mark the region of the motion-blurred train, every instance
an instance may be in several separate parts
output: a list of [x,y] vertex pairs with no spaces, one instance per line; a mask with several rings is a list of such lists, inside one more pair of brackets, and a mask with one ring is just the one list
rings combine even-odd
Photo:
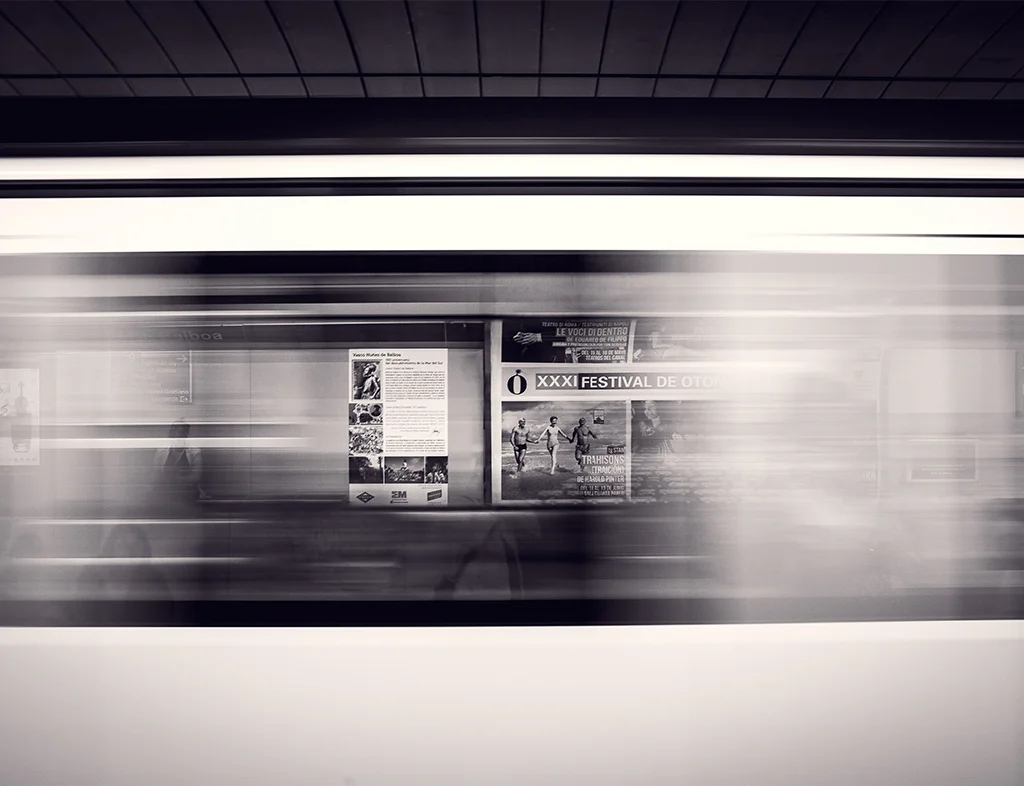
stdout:
[[[342,728],[354,747],[411,749],[433,783],[459,754],[488,782],[525,771],[484,766],[501,749],[557,760],[554,718],[575,726],[561,742],[604,762],[590,744],[613,745],[625,759],[669,762],[673,724],[653,716],[675,710],[699,772],[715,771],[696,748],[735,743],[759,758],[755,732],[723,711],[767,719],[769,695],[811,718],[840,712],[836,736],[922,735],[873,718],[836,684],[919,704],[898,722],[962,728],[927,709],[956,702],[953,680],[983,694],[998,723],[1024,725],[1020,620],[1024,567],[1024,507],[1020,492],[1024,403],[1023,245],[1010,237],[1024,213],[1018,197],[888,197],[881,186],[873,197],[538,194],[492,195],[113,196],[5,198],[0,214],[0,625],[0,665],[13,687],[6,700],[36,729],[47,719],[27,690],[63,691],[79,705],[50,735],[140,691],[147,716],[137,744],[152,753],[162,723],[199,723],[206,710],[165,707],[177,691],[229,702],[210,727],[261,742],[252,690],[281,701],[272,723],[318,745]],[[994,783],[1020,763],[1006,730],[975,743],[964,767],[989,768]],[[339,782],[397,782],[398,774],[364,752],[337,771]],[[161,162],[88,161],[122,183],[139,182]],[[219,771],[229,752],[211,751],[208,769],[175,764],[162,782]],[[36,185],[75,172],[75,160],[34,162]],[[60,767],[34,764],[0,741],[0,759],[57,778]],[[920,179],[953,177],[951,160],[918,161]],[[105,688],[91,698],[79,682],[57,689],[41,681],[97,678]],[[143,767],[140,754],[109,768],[121,782]],[[135,722],[121,704],[105,724],[121,735]],[[883,755],[860,781],[886,781]],[[915,166],[914,160],[871,160],[860,167]],[[495,734],[470,740],[484,712]],[[336,173],[364,163],[331,158]],[[24,741],[6,721],[0,739]],[[954,175],[976,182],[967,159]],[[607,712],[607,729],[583,730]],[[820,177],[844,160],[822,159]],[[435,754],[414,746],[425,733]],[[685,172],[686,156],[665,159]]]

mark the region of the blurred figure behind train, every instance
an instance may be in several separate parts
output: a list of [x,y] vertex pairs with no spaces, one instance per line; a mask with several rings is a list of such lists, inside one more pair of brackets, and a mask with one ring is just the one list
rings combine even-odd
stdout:
[[201,487],[203,464],[202,450],[189,444],[190,426],[184,419],[180,419],[170,426],[168,436],[172,442],[169,446],[158,449],[154,457],[154,468],[156,472],[156,490],[160,506],[173,510],[186,508],[199,499],[210,499]]

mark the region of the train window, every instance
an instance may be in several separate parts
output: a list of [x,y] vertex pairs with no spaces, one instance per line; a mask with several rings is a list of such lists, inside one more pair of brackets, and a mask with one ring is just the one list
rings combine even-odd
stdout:
[[[242,617],[233,601],[338,601],[355,605],[328,620],[381,619],[357,604],[466,598],[638,602],[618,618],[674,621],[918,615],[925,595],[931,616],[956,616],[981,591],[986,615],[1007,613],[1022,579],[1019,499],[1023,394],[1016,199],[700,195],[391,195],[374,197],[175,197],[174,223],[160,197],[75,200],[57,212],[39,200],[20,200],[0,216],[5,261],[0,322],[0,471],[6,552],[15,598],[207,601]],[[294,612],[253,605],[283,621]]]

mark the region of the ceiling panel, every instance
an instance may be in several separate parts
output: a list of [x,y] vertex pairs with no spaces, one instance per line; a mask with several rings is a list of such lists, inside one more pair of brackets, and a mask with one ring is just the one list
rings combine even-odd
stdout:
[[56,70],[41,52],[18,30],[3,17],[0,10],[0,70],[6,74],[53,74]]
[[120,74],[175,74],[176,70],[171,60],[131,5],[123,0],[104,0],[97,2],[70,2],[63,6],[66,10],[101,49]]
[[245,84],[251,95],[255,97],[302,97],[308,95],[303,79],[296,77],[268,76],[252,76],[245,78]]
[[722,0],[722,2],[682,2],[671,31],[661,71],[662,74],[714,74],[718,72],[745,7],[745,3]]
[[1018,10],[968,61],[957,76],[967,78],[1012,78],[1024,65],[1024,10]]
[[[343,19],[346,23],[359,64],[364,73],[387,74],[419,73],[419,64],[408,12],[404,3],[388,2],[365,2],[361,0],[347,0],[339,4]],[[417,81],[417,90],[422,94],[421,87]]]
[[155,96],[488,97],[614,97],[885,98],[1013,100],[1023,92],[1013,80],[1024,74],[1024,0],[748,0],[337,0],[0,0],[0,84],[3,95]]
[[201,2],[202,8],[229,52],[239,72],[247,74],[275,74],[296,73],[298,69],[287,42],[267,3],[249,0]]
[[721,67],[721,74],[746,75],[777,75],[814,5],[806,2],[754,3],[749,3],[740,21]]
[[648,98],[652,96],[655,86],[655,78],[606,77],[600,77],[598,84],[597,97],[625,97]]
[[117,74],[117,69],[84,29],[64,9],[62,5],[54,2],[15,2],[8,1],[0,3],[0,11],[35,47],[59,72],[66,74]]
[[657,80],[654,96],[660,98],[709,98],[715,80],[708,78],[682,78],[662,77]]
[[1002,82],[959,82],[957,83],[948,83],[938,97],[943,99],[964,100],[986,100],[994,98],[1003,86]]
[[947,85],[944,81],[916,81],[914,82],[893,82],[883,93],[881,97],[885,99],[933,99],[938,97]]
[[480,97],[480,82],[479,77],[423,76],[423,89],[425,97]]
[[313,73],[357,73],[358,68],[349,37],[336,4],[327,0],[273,0],[270,7],[286,38],[300,70]]
[[872,23],[850,56],[840,73],[847,76],[880,77],[894,77],[935,27],[954,7],[954,3],[914,2],[893,2],[886,5]]
[[[499,74],[538,73],[540,66],[540,36],[543,5],[539,0],[491,0],[476,4],[481,70],[485,73]],[[492,90],[516,89],[507,85],[501,89],[492,86]],[[536,80],[533,80],[534,88],[532,95],[536,95]]]
[[1000,100],[1024,100],[1024,83],[1008,83],[996,94],[995,99]]
[[9,82],[17,91],[20,96],[25,97],[73,97],[77,95],[68,83],[62,79],[39,79],[9,78]]
[[123,79],[117,79],[86,77],[69,77],[67,81],[78,96],[85,97],[121,97],[130,96],[134,93]]
[[820,2],[815,7],[778,73],[788,76],[835,76],[884,5],[882,2],[840,0],[836,2]]
[[[899,74],[911,77],[953,77],[994,34],[1012,17],[1019,7],[1018,3],[976,1],[959,3],[941,21],[905,64]],[[1024,40],[1019,44],[1024,48]]]
[[189,97],[191,93],[185,81],[180,78],[159,77],[153,78],[126,79],[134,94],[139,97]]
[[12,97],[18,95],[17,91],[5,80],[0,80],[0,96],[5,97]]
[[833,82],[825,95],[826,98],[845,99],[876,99],[880,97],[890,84],[888,80],[838,80]]
[[186,81],[193,94],[198,97],[245,97],[250,95],[248,90],[243,80],[237,77],[203,77],[199,78],[188,78]]
[[732,98],[765,98],[772,84],[772,79],[720,79],[715,81],[711,93],[711,97]]
[[540,80],[540,97],[592,97],[596,95],[597,89],[597,77],[556,77],[542,76]]
[[408,5],[420,66],[423,73],[465,74],[479,72],[479,61],[476,42],[476,27],[475,4],[450,0],[410,0]]
[[768,98],[823,98],[832,83],[827,80],[776,80],[768,93]]
[[382,77],[366,77],[364,80],[367,96],[377,98],[416,98],[424,96],[422,79],[418,77],[394,76],[386,76]]
[[509,77],[486,77],[481,80],[482,95],[486,97],[539,97],[540,80],[535,76],[511,76]]
[[[179,71],[188,74],[236,74],[236,68],[221,39],[197,4],[189,0],[147,0],[143,2],[134,2],[133,6]],[[189,85],[193,85],[192,80],[186,80]]]
[[[542,31],[542,72],[553,74],[596,74],[599,70],[605,35],[611,8],[610,2],[590,0],[546,0]],[[541,95],[545,95],[543,79]]]
[[349,76],[334,77],[308,76],[304,79],[310,97],[365,97],[365,92],[362,81],[359,77]]
[[[620,1],[613,3],[605,37],[604,52],[601,61],[601,73],[614,74],[658,74],[678,4],[661,0],[631,0],[627,2]],[[640,88],[623,88],[629,90],[637,90],[636,95],[650,96],[654,86],[652,80],[646,93]]]

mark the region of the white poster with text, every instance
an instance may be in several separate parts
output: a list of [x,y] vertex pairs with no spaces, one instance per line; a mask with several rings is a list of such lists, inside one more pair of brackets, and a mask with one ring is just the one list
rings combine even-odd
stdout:
[[446,349],[358,349],[349,352],[349,474],[350,502],[370,506],[414,505],[446,505],[448,501],[448,358]]

